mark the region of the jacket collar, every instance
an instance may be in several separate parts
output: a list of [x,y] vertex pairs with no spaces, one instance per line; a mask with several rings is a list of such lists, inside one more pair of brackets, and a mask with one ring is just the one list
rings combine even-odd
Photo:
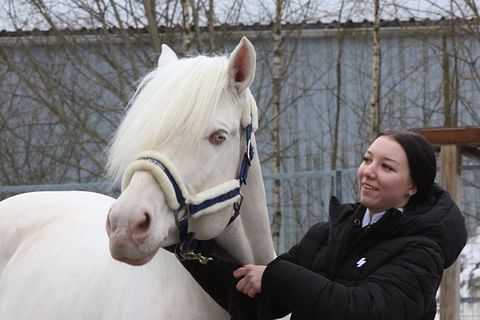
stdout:
[[330,200],[329,208],[330,222],[332,226],[339,224],[343,222],[350,217],[353,212],[354,216],[353,219],[359,219],[360,223],[366,209],[364,206],[359,203],[347,204],[342,204],[336,197],[332,196]]

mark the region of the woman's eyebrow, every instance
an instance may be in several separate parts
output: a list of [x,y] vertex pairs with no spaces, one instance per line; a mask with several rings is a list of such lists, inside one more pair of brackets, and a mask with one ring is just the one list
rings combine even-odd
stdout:
[[393,162],[399,164],[399,162],[398,161],[388,157],[384,157],[384,160]]
[[[382,158],[386,161],[393,162],[397,164],[398,164],[400,163],[396,160],[392,158],[388,157],[384,157]],[[367,150],[366,153],[366,155],[373,155],[373,153],[369,150]]]

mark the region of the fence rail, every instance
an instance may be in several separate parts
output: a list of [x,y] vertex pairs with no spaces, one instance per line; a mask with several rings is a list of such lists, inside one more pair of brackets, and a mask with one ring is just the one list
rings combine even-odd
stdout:
[[20,185],[0,186],[0,199],[6,198],[5,194],[16,194],[29,192],[46,191],[67,191],[78,190],[85,191],[100,192],[108,194],[113,194],[117,192],[118,186],[105,182],[92,182],[90,183],[78,183],[56,184],[25,185]]

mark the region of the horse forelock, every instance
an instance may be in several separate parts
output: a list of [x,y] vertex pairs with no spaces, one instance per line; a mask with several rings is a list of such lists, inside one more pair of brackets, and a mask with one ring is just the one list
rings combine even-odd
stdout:
[[205,124],[210,122],[222,93],[228,86],[228,75],[226,71],[228,66],[228,60],[224,57],[208,57],[200,56],[198,57],[173,61],[154,70],[143,79],[128,106],[128,110],[109,147],[107,168],[109,176],[116,180],[120,179],[122,174],[128,165],[142,151],[155,149],[166,144],[174,138],[181,137],[183,146],[194,147],[205,127]]

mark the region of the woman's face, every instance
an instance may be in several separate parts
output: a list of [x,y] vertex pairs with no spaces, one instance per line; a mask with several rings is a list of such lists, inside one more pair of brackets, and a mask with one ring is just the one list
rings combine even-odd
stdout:
[[405,206],[408,202],[410,196],[416,192],[416,188],[410,177],[409,165],[405,152],[401,146],[392,138],[385,136],[380,136],[372,143],[365,154],[362,162],[357,171],[360,191],[360,200],[363,205],[369,209],[371,213],[375,213],[385,211],[391,208],[400,208]]

